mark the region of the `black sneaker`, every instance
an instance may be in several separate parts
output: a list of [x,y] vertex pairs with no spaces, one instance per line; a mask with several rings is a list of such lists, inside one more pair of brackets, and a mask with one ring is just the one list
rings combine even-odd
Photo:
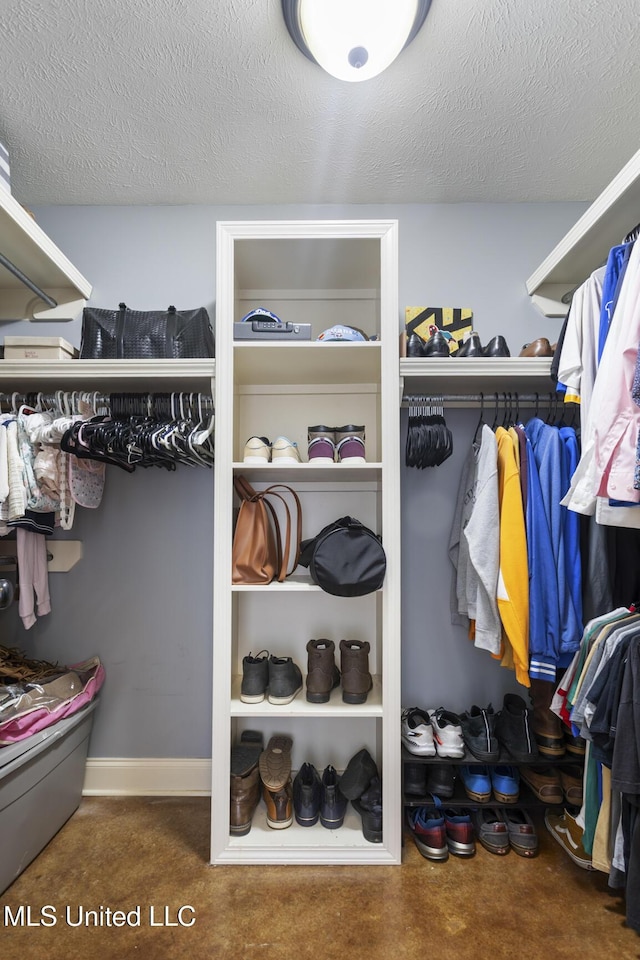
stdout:
[[311,826],[318,822],[322,797],[322,787],[320,777],[316,769],[312,764],[304,762],[293,781],[293,803],[296,822],[302,826]]
[[255,657],[250,654],[243,658],[243,674],[241,684],[241,701],[247,703],[257,703],[263,701],[268,687],[269,677],[269,668],[268,664],[269,654],[268,650],[262,650]]
[[321,784],[322,795],[319,815],[322,826],[331,829],[339,829],[343,823],[348,801],[341,791],[340,786],[340,778],[333,766],[328,765],[323,772]]
[[491,703],[486,709],[473,705],[469,711],[460,715],[463,738],[467,747],[474,757],[484,762],[492,762],[499,759],[500,747],[495,734],[495,722],[496,718]]
[[496,716],[495,727],[495,733],[498,740],[516,761],[525,762],[538,759],[538,748],[533,733],[531,722],[531,713],[522,697],[516,694],[505,694],[502,709]]
[[272,655],[268,662],[268,689],[268,702],[275,705],[284,705],[290,703],[302,689],[303,684],[301,670],[293,661],[291,657],[276,657]]

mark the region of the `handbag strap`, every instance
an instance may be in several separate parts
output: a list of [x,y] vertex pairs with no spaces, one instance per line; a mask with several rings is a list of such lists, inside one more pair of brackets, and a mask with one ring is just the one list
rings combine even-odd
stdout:
[[255,498],[258,492],[249,483],[243,475],[234,476],[233,482],[235,491],[241,500],[251,500]]
[[290,539],[290,513],[285,498],[280,494],[275,493],[274,491],[280,489],[286,490],[292,497],[296,506],[296,515],[295,561],[292,570],[298,565],[300,557],[302,528],[302,510],[300,501],[296,492],[289,486],[282,484],[277,484],[269,487],[263,492],[266,494],[272,494],[279,497],[285,505],[287,516],[287,535],[286,539],[287,561],[288,566],[289,549]]
[[177,324],[176,309],[174,305],[170,305],[167,310],[166,325],[166,334],[164,339],[165,355],[166,359],[172,359],[174,355],[173,350],[174,341],[176,336],[177,328]]
[[116,347],[116,359],[124,359],[124,346],[125,320],[127,309],[125,302],[120,302],[118,313],[116,319],[115,335]]

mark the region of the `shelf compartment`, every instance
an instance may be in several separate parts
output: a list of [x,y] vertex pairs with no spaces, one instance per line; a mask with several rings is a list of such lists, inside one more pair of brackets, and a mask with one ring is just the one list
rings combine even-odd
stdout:
[[240,699],[241,675],[235,675],[232,679],[231,706],[230,711],[232,717],[248,717],[258,719],[268,719],[274,717],[317,717],[321,719],[332,719],[338,717],[358,718],[367,717],[381,717],[383,712],[382,705],[382,681],[379,675],[373,676],[373,689],[369,692],[366,703],[361,704],[347,704],[342,701],[342,689],[338,687],[332,691],[329,702],[324,704],[309,703],[305,696],[306,676],[303,677],[303,689],[291,703],[283,705],[270,704],[267,699],[261,702],[252,704],[245,703]]
[[244,863],[281,864],[285,854],[287,863],[311,864],[393,864],[398,862],[385,847],[384,843],[372,844],[363,837],[360,817],[349,804],[343,826],[336,830],[328,830],[318,823],[312,827],[301,827],[295,821],[290,828],[275,830],[267,826],[265,809],[262,802],[254,815],[251,831],[243,837],[230,837],[227,848],[220,853],[216,863]]
[[254,385],[267,384],[287,385],[292,384],[376,384],[380,379],[381,342],[351,343],[282,343],[265,341],[255,344],[235,341],[233,353],[235,381],[237,385],[250,384]]

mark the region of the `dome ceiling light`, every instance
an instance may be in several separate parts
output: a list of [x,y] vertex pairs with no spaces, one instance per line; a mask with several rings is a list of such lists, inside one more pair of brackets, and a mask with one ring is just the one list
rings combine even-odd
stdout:
[[283,15],[291,37],[304,54],[337,79],[354,82],[370,79],[385,70],[418,33],[426,18],[432,0],[282,0]]

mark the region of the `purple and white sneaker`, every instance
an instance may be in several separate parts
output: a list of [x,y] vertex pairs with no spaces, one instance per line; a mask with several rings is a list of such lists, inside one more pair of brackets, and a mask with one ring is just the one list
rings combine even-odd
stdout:
[[364,426],[349,425],[336,428],[335,432],[337,457],[339,462],[366,462],[364,441],[365,435],[365,430]]
[[308,458],[309,462],[318,464],[325,463],[333,463],[335,459],[335,428],[321,425],[317,425],[308,427]]

